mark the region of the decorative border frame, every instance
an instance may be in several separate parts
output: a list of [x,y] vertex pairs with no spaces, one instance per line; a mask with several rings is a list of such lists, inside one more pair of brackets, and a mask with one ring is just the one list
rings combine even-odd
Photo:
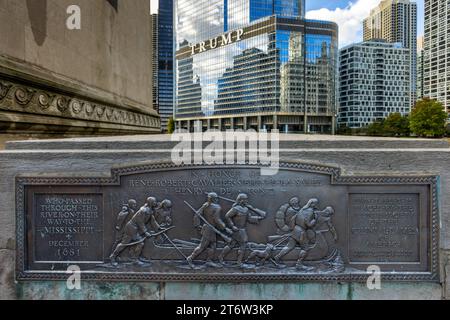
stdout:
[[[46,186],[50,185],[69,186],[120,186],[122,176],[144,173],[196,169],[260,169],[268,166],[260,164],[209,165],[204,163],[199,165],[177,165],[166,162],[151,162],[149,163],[118,167],[111,169],[111,177],[86,178],[70,177],[16,177],[16,234],[17,238],[16,251],[16,277],[17,281],[48,280],[67,280],[67,274],[61,271],[51,272],[45,272],[27,271],[25,263],[26,233],[25,190],[26,186]],[[382,279],[386,281],[416,281],[439,282],[439,218],[438,191],[439,177],[426,175],[386,176],[342,176],[340,168],[311,163],[288,161],[290,162],[280,162],[279,169],[330,175],[332,185],[425,185],[430,187],[430,219],[429,240],[430,272],[381,273]],[[200,282],[294,282],[305,281],[328,282],[338,281],[351,282],[366,282],[369,275],[363,272],[340,274],[280,274],[276,273],[254,274],[168,274],[141,272],[143,273],[127,273],[87,271],[82,273],[82,279],[92,281],[139,281]]]

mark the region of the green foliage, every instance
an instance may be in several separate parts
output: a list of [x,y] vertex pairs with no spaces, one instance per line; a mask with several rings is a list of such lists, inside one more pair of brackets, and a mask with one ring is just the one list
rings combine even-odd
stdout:
[[352,134],[373,136],[388,137],[409,137],[411,133],[410,130],[410,122],[408,116],[403,116],[399,113],[394,113],[389,115],[386,119],[380,120],[373,123],[367,127],[358,129],[353,129]]
[[373,123],[366,128],[366,134],[370,136],[383,136],[384,134],[384,120],[382,120]]
[[168,121],[167,130],[169,134],[170,134],[174,133],[175,129],[175,122],[172,116]]
[[403,116],[399,113],[390,114],[386,119],[375,122],[367,127],[358,129],[352,129],[345,127],[340,128],[338,132],[340,134],[364,135],[373,136],[396,137],[408,137],[412,134],[422,137],[441,137],[445,135],[449,136],[450,132],[450,126],[447,127],[448,114],[445,112],[442,104],[436,101],[427,98],[418,101],[410,116]]
[[392,113],[385,119],[383,131],[385,136],[400,137],[407,137],[411,135],[410,126],[410,121],[408,116],[403,116],[399,113]]
[[352,129],[346,126],[342,126],[337,129],[337,134],[340,135],[352,135],[353,133]]
[[448,118],[448,114],[446,113],[442,104],[435,100],[426,98],[417,102],[411,114],[410,119],[410,128],[413,133],[418,136],[423,137],[441,137],[445,135],[446,131],[446,123]]

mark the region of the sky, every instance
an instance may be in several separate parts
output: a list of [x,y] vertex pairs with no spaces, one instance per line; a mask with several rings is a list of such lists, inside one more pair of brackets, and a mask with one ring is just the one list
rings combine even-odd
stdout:
[[[371,9],[377,6],[382,0],[306,0],[307,18],[314,19],[333,21],[338,24],[340,29],[339,36],[340,47],[353,43],[362,41],[362,22],[369,14]],[[423,35],[424,29],[424,0],[416,0],[418,7],[418,36]],[[150,0],[152,11],[157,10],[157,0]]]
[[[306,0],[307,12],[307,18],[312,19],[327,20],[337,22],[340,28],[339,33],[340,47],[353,43],[362,41],[362,23],[365,17],[369,15],[371,9],[378,5],[382,0]],[[416,0],[418,8],[418,36],[423,35],[424,29],[424,0]]]
[[156,14],[158,12],[158,8],[159,4],[158,0],[150,0],[150,13],[152,14]]

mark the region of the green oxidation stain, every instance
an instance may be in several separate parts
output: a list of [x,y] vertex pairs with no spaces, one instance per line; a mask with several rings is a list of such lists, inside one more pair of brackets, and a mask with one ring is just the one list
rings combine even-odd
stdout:
[[[327,289],[323,288],[322,292],[328,289],[328,290],[332,290],[332,291],[334,295],[328,296],[326,297],[329,298],[333,298],[337,300],[352,300],[353,298],[353,288],[351,284],[346,282],[340,283],[342,282],[335,282],[337,283],[333,283],[327,284]],[[325,283],[320,285],[325,286]]]
[[[350,289],[351,285],[352,284],[344,282],[346,283],[338,283],[339,289],[339,296],[341,300],[348,299],[348,292],[353,289]],[[350,294],[353,295],[353,294],[354,293]]]
[[24,292],[22,283],[18,283],[16,286],[16,297],[18,300],[22,300],[24,295]]
[[[319,283],[295,283],[290,284],[282,283],[261,284],[263,283],[239,284],[211,283],[192,283],[182,287],[185,294],[194,299],[231,299],[239,297],[254,299],[277,299],[281,298],[303,300],[322,298],[329,298],[353,300],[355,296],[355,290],[354,285],[346,283],[327,284]],[[53,299],[76,300],[115,300],[138,299],[160,299],[161,289],[161,283],[123,283],[83,282],[81,290],[69,290],[64,282],[43,282],[21,283],[17,284],[17,299]],[[173,285],[171,289],[176,291],[182,288]]]
[[232,299],[237,297],[241,297],[244,299],[262,299],[266,296],[271,295],[271,291],[266,288],[263,284],[252,283],[248,284],[239,283],[225,286],[229,289],[227,295],[227,299]]
[[144,283],[113,283],[101,283],[93,290],[97,294],[96,298],[103,300],[115,300],[136,299],[140,299],[144,300],[151,299],[159,299],[160,284]]
[[135,296],[132,291],[133,291],[134,284],[126,284],[126,285],[119,283],[117,283],[114,285],[106,283],[99,283],[97,288],[96,293],[98,293],[98,299],[105,300],[109,300],[126,299],[127,296]]
[[[58,299],[58,297],[54,297],[51,293],[55,291],[55,287],[59,284],[55,282],[19,282],[16,287],[16,294],[18,299],[23,300],[35,300],[54,299]],[[63,297],[60,298],[63,299]]]
[[256,287],[257,294],[257,298],[261,298],[268,293],[272,293],[271,289],[270,291],[266,293],[266,290],[264,290],[263,285],[259,284],[255,284],[254,287]]
[[[292,299],[301,300],[329,298],[333,299],[352,300],[358,297],[358,292],[363,289],[364,285],[348,283],[332,283],[328,284],[320,283],[264,284],[260,283],[244,284],[204,283],[191,283],[179,286],[173,284],[170,290],[181,291],[181,295],[186,295],[186,298],[197,299],[233,299],[243,297],[253,299]],[[37,282],[21,282],[16,284],[16,298],[22,300],[40,300],[44,299],[73,300],[115,300],[138,299],[160,299],[162,287],[161,283],[122,283],[82,282],[82,290],[69,290],[64,282],[41,281]],[[386,297],[399,295],[403,296],[410,291],[414,297],[420,294],[429,294],[436,290],[442,293],[442,287],[438,284],[385,284],[387,292]]]
[[300,284],[297,286],[297,290],[299,297],[299,298],[304,296],[304,292],[305,290],[304,285]]
[[[213,288],[214,290],[214,294],[217,296],[221,290],[220,291],[220,286],[222,285],[218,284],[214,284]],[[228,294],[229,296],[229,291]]]
[[192,288],[192,295],[196,297],[200,297],[204,296],[206,288],[206,284],[200,284],[198,285],[193,285]]
[[68,300],[114,300],[137,299],[158,299],[160,286],[159,284],[145,283],[141,284],[131,283],[89,283],[85,282],[81,284],[81,290],[69,290],[66,285],[66,282],[30,282],[28,283],[19,283],[16,287],[16,293],[17,299],[38,300],[45,299]]
[[224,286],[220,287],[221,285],[216,283],[210,284],[202,283],[197,285],[193,284],[193,286],[195,289],[197,296],[203,298],[213,297],[217,297],[220,293],[223,296],[229,296],[229,291],[227,287],[228,286]]
[[[209,299],[232,299],[241,296],[245,295],[249,292],[253,293],[257,293],[260,298],[264,296],[264,291],[261,285],[248,285],[236,284],[214,283],[193,283],[188,285],[189,290],[189,294],[192,298]],[[265,293],[267,296],[267,291]]]
[[353,290],[354,292],[353,284],[351,283],[348,284],[347,296],[347,300],[353,300],[354,296],[353,298],[354,293]]
[[[259,300],[272,299],[285,299],[304,300],[328,298],[342,300],[353,298],[353,289],[349,287],[347,283],[272,283],[239,283],[235,284],[231,283],[227,284],[223,283],[218,284],[212,283],[191,283],[181,287],[184,294],[188,294],[191,299],[255,299]],[[177,298],[181,293],[180,288],[175,285],[171,285],[169,290],[176,292],[178,291]]]

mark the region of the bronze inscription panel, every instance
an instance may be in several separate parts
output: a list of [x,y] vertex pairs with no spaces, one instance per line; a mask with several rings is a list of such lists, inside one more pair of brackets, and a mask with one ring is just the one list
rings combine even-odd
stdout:
[[34,213],[31,218],[35,220],[32,222],[34,231],[33,234],[34,239],[32,243],[34,251],[33,260],[39,263],[50,262],[54,264],[65,264],[69,261],[74,262],[103,262],[103,196],[100,194],[34,194]]
[[349,244],[350,258],[352,262],[366,262],[371,263],[375,261],[420,263],[420,194],[409,193],[411,194],[350,194],[349,201],[349,221],[350,231]]
[[298,163],[283,163],[275,176],[262,176],[260,167],[251,165],[178,167],[170,164],[150,164],[113,169],[111,178],[69,178],[17,177],[17,280],[66,279],[68,266],[79,266],[83,278],[89,280],[200,281],[364,281],[371,274],[366,271],[373,266],[379,267],[385,280],[438,281],[438,220],[437,177],[429,176],[352,177],[342,176],[338,168]]

